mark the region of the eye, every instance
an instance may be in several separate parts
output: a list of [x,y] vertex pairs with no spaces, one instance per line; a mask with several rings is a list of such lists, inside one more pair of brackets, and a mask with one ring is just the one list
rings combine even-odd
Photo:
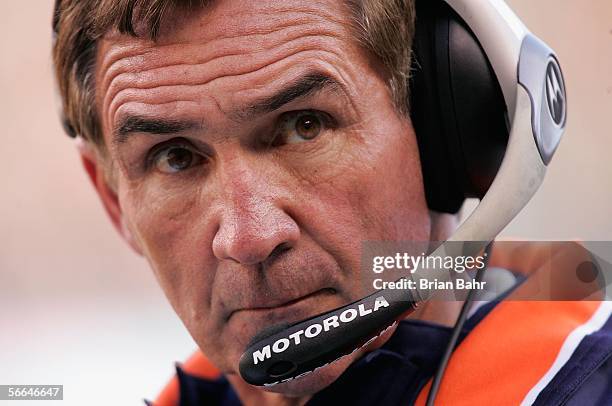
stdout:
[[295,120],[294,128],[295,128],[296,135],[305,140],[309,140],[313,139],[318,136],[322,128],[322,124],[317,115],[309,113],[298,116]]
[[295,111],[284,113],[279,119],[279,123],[275,135],[273,145],[278,145],[303,142],[315,139],[330,125],[331,117],[325,113],[312,110],[306,110],[302,111]]
[[152,152],[149,163],[149,167],[153,167],[160,172],[169,174],[184,171],[202,163],[204,159],[202,155],[194,151],[192,147],[184,144],[174,144],[170,145],[165,145]]

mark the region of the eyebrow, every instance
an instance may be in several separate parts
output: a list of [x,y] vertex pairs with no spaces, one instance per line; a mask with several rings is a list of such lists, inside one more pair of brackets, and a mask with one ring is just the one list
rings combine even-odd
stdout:
[[155,135],[165,135],[178,133],[200,126],[197,123],[189,121],[184,121],[170,120],[155,118],[150,118],[139,116],[128,116],[120,121],[113,138],[115,143],[120,144],[126,142],[130,134],[135,133],[147,133]]
[[303,76],[271,96],[263,98],[254,102],[244,111],[236,114],[237,118],[243,120],[247,120],[255,116],[272,112],[300,98],[311,95],[316,92],[326,89],[336,90],[341,88],[340,83],[333,78],[325,74],[316,72],[312,72]]
[[[316,72],[311,72],[306,74],[271,96],[257,100],[246,107],[230,113],[230,117],[237,121],[248,121],[257,116],[272,112],[296,100],[313,94],[324,89],[337,90],[342,87],[338,81],[328,75]],[[117,144],[125,143],[131,134],[138,133],[147,133],[153,135],[166,135],[179,133],[195,128],[201,128],[203,124],[193,121],[181,121],[147,117],[135,115],[123,118],[116,127],[112,141]]]

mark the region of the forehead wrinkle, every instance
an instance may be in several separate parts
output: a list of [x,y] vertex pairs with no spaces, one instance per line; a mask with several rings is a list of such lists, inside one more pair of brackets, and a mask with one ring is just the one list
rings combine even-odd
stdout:
[[[154,104],[160,101],[168,100],[174,98],[172,94],[167,95],[163,92],[168,88],[176,87],[185,90],[180,92],[180,98],[184,101],[191,101],[198,104],[197,98],[206,93],[206,87],[211,85],[215,82],[222,80],[233,79],[234,82],[240,79],[246,80],[253,75],[266,75],[276,77],[273,73],[277,70],[287,71],[284,66],[290,65],[304,68],[302,64],[293,61],[299,55],[301,59],[308,59],[305,54],[312,52],[316,55],[319,63],[323,61],[322,55],[328,55],[330,59],[340,59],[339,56],[329,51],[322,51],[317,49],[313,51],[309,50],[305,51],[299,51],[283,57],[276,61],[247,72],[242,71],[237,74],[232,74],[215,77],[204,84],[192,85],[170,85],[156,86],[146,89],[126,88],[117,93],[108,106],[109,116],[114,117],[117,110],[126,103],[130,102],[141,101],[145,103]],[[328,67],[335,64],[328,63]],[[315,68],[311,70],[322,70]],[[314,65],[310,63],[311,68]],[[273,72],[268,74],[269,70]]]
[[[170,42],[157,41],[155,42],[125,35],[117,35],[106,38],[102,41],[108,44],[113,44],[113,38],[118,38],[115,48],[110,48],[99,65],[102,71],[112,70],[110,65],[121,64],[126,65],[120,60],[127,60],[128,65],[134,65],[138,61],[150,64],[157,61],[151,58],[145,60],[139,57],[149,54],[153,55],[160,54],[159,62],[161,66],[167,64],[168,54],[167,50],[179,49],[184,50],[190,48],[209,48],[217,52],[220,56],[233,54],[248,53],[252,48],[254,43],[259,44],[262,49],[267,49],[275,45],[264,45],[268,42],[277,43],[276,37],[272,38],[271,34],[278,34],[281,39],[292,39],[301,35],[306,35],[311,31],[317,30],[322,34],[326,32],[332,32],[332,29],[314,25],[312,19],[303,18],[291,20],[284,18],[278,19],[279,23],[265,28],[251,28],[249,32],[239,32],[232,35],[220,33],[215,37],[209,38],[194,38],[190,36],[189,40]],[[198,57],[198,52],[190,56],[183,52],[177,54],[169,53],[179,60],[188,61]],[[234,40],[241,38],[245,41],[238,46]],[[196,64],[207,60],[206,56],[202,59],[196,59]],[[326,19],[320,19],[325,22],[333,19],[331,15]],[[223,46],[223,42],[229,42],[231,46]],[[290,35],[293,30],[298,35]],[[338,27],[342,23],[336,23]]]
[[[231,80],[230,83],[236,83],[240,80],[250,80],[252,76],[256,75],[260,77],[252,78],[250,87],[232,91],[232,95],[246,94],[241,100],[250,99],[264,99],[274,94],[274,90],[270,91],[269,89],[280,89],[288,83],[300,78],[309,73],[317,73],[327,75],[337,83],[336,89],[340,88],[346,95],[350,94],[347,87],[348,79],[340,67],[341,56],[329,50],[311,49],[292,53],[256,70],[235,75],[225,75],[214,79],[208,84],[223,80]],[[254,103],[245,101],[240,109],[232,109],[227,111],[243,110]],[[237,118],[242,114],[238,113]],[[309,58],[310,53],[313,57]]]
[[[260,66],[251,67],[247,70],[240,70],[242,60],[236,62],[238,69],[228,74],[225,68],[223,74],[210,81],[244,75],[257,71],[267,65],[274,65],[276,61],[292,56],[292,54],[277,57],[270,62],[270,49],[275,48],[278,53],[283,51],[283,46],[293,49],[297,53],[295,44],[287,40],[287,35],[293,36],[297,39],[307,42],[311,39],[310,32],[315,40],[313,44],[325,47],[325,43],[320,39],[326,36],[332,40],[340,39],[340,32],[345,28],[334,14],[325,15],[326,19],[319,16],[323,13],[307,10],[301,10],[301,14],[310,14],[310,19],[304,17],[283,23],[269,25],[269,27],[260,27],[255,33],[251,32],[246,35],[221,38],[214,40],[214,44],[219,46],[211,47],[211,43],[204,44],[170,43],[152,48],[150,43],[143,43],[144,50],[137,46],[125,47],[109,54],[104,60],[106,66],[110,64],[109,70],[104,77],[106,82],[110,81],[111,88],[106,94],[104,104],[109,99],[114,99],[117,93],[121,92],[122,81],[129,82],[130,87],[125,89],[133,90],[140,88],[148,89],[159,87],[158,83],[165,83],[157,77],[151,80],[156,83],[152,86],[147,82],[146,73],[151,71],[150,66],[157,66],[157,69],[172,69],[180,71],[188,68],[197,67],[205,70],[209,65],[203,65],[190,63],[177,65],[168,62],[168,58],[163,51],[174,48],[180,47],[182,52],[170,53],[170,57],[176,60],[194,60],[188,57],[195,55],[204,59],[208,56],[211,63],[219,63],[213,66],[222,66],[227,59],[244,59],[245,55],[238,52],[243,50],[252,54],[264,56],[266,60],[260,62]],[[310,22],[318,18],[327,22],[333,20],[336,24],[321,27],[298,24],[302,22]],[[186,77],[188,83],[199,82],[198,78],[191,75]],[[173,82],[178,75],[166,75],[170,80],[169,85],[179,85]],[[140,71],[141,65],[149,64],[148,70]],[[294,9],[288,9],[287,13],[300,14]],[[254,54],[252,50],[255,41],[258,49]],[[239,37],[243,38],[242,42],[231,41]],[[219,57],[219,49],[226,58]],[[275,36],[270,33],[285,34]],[[280,18],[280,22],[288,20]],[[155,72],[150,72],[153,77]]]
[[[161,85],[155,82],[152,86],[144,87],[119,87],[116,92],[107,92],[104,101],[105,108],[102,110],[108,109],[111,116],[121,103],[130,100],[141,90],[140,95],[144,95],[144,102],[152,97],[147,95],[147,91],[150,93],[170,87],[184,87],[187,92],[184,92],[180,95],[187,100],[196,101],[188,97],[188,93],[199,93],[201,87],[221,79],[234,78],[264,72],[268,69],[276,69],[278,64],[286,63],[290,63],[296,55],[306,53],[311,51],[317,53],[316,55],[320,60],[322,55],[330,55],[331,59],[340,58],[330,51],[322,50],[318,49],[312,50],[315,45],[322,45],[308,41],[302,46],[307,47],[305,51],[292,44],[283,44],[286,51],[292,51],[288,55],[284,54],[270,62],[269,53],[260,53],[268,57],[248,70],[236,60],[235,70],[222,75],[212,70],[214,77],[191,81],[183,81],[179,84]],[[221,62],[216,65],[225,73],[227,64]],[[206,66],[199,66],[207,75],[211,76],[211,69],[206,69]],[[172,81],[176,80],[176,75],[170,75]],[[123,94],[128,94],[127,99],[123,99]]]
[[[125,89],[148,89],[160,86],[164,84],[172,85],[177,83],[195,85],[208,83],[216,75],[220,75],[228,70],[228,67],[232,67],[228,75],[238,75],[246,73],[243,66],[245,55],[233,53],[209,59],[203,64],[196,63],[173,65],[167,61],[165,69],[154,63],[153,67],[138,72],[136,66],[130,65],[126,66],[127,72],[116,71],[111,80],[111,87],[107,88],[100,104],[107,107],[117,95]],[[283,41],[275,40],[276,49],[272,50],[272,43],[268,49],[262,49],[248,55],[251,62],[257,65],[251,69],[257,69],[264,67],[272,61],[297,53],[304,49],[312,48],[317,46],[323,48],[332,48],[330,43],[324,43],[328,41],[339,40],[333,33],[316,31],[316,34],[311,34],[312,28],[293,33],[293,37]],[[192,51],[188,51],[173,59],[183,60],[186,54],[191,56]],[[145,83],[148,75],[150,78],[149,83]],[[245,47],[249,51],[253,51],[249,47]],[[207,48],[201,45],[197,48]],[[159,61],[164,58],[154,58]],[[212,70],[207,67],[213,65]],[[224,72],[215,72],[220,69]],[[190,71],[188,76],[186,69]],[[161,73],[157,76],[155,72]]]
[[[325,8],[320,8],[311,9],[303,7],[290,7],[284,8],[264,7],[263,11],[268,11],[270,18],[264,19],[258,18],[254,20],[260,25],[256,29],[248,26],[242,30],[251,29],[246,35],[242,33],[232,36],[225,35],[225,40],[232,40],[240,36],[249,39],[247,48],[251,47],[255,36],[263,37],[264,41],[272,34],[284,30],[285,28],[294,29],[302,25],[310,27],[320,22],[328,23],[332,21],[336,27],[344,28],[345,22],[338,18],[337,13],[328,12]],[[101,66],[101,71],[109,71],[104,76],[103,89],[110,85],[106,82],[110,80],[112,84],[116,76],[112,65],[117,65],[117,69],[121,72],[130,71],[139,71],[135,66],[139,63],[155,64],[155,59],[161,60],[161,66],[167,64],[168,53],[159,58],[144,58],[144,55],[158,53],[155,48],[177,45],[184,47],[185,43],[171,43],[163,45],[159,41],[155,42],[127,36],[115,33],[107,35],[106,42],[110,41],[115,38],[119,38],[119,44],[128,44],[128,46],[123,46],[118,50],[111,49],[103,60]],[[241,8],[236,14],[251,17],[254,11]],[[214,38],[206,43],[214,49],[220,49]],[[294,18],[278,15],[283,13],[298,16]],[[232,43],[229,52],[235,52],[236,44]],[[139,44],[129,46],[129,41],[137,41]],[[259,21],[264,21],[267,27],[261,27]],[[232,21],[236,20],[236,16],[232,14]],[[249,52],[249,49],[245,49],[241,52]],[[263,50],[270,47],[263,45]],[[139,51],[134,56],[132,51]],[[224,36],[222,31],[218,36]],[[178,53],[179,57],[185,53]],[[132,57],[126,59],[131,53]],[[302,31],[299,35],[305,35]],[[253,21],[252,18],[246,21]],[[287,38],[288,34],[282,37]],[[144,46],[145,50],[140,51]],[[256,41],[261,45],[261,41]]]
[[[104,74],[101,88],[112,88],[115,81],[127,75],[129,81],[142,81],[142,74],[169,66],[181,64],[187,66],[191,65],[186,61],[193,60],[194,55],[189,52],[190,48],[203,48],[198,44],[181,44],[180,49],[184,52],[176,53],[171,50],[179,48],[179,46],[171,45],[158,46],[151,48],[132,54],[126,52],[119,58],[115,58],[104,68],[99,71]],[[197,60],[195,64],[200,63]],[[149,56],[147,59],[145,55]]]
[[[279,48],[284,45],[297,46],[289,44],[296,40],[317,37],[326,37],[335,38],[339,37],[331,30],[322,30],[310,25],[297,25],[293,24],[285,28],[274,30],[279,35],[272,38],[268,35],[260,34],[254,34],[240,37],[244,40],[237,44],[234,37],[217,39],[205,44],[196,44],[178,43],[165,45],[139,52],[135,56],[126,51],[121,55],[117,55],[106,69],[101,87],[112,89],[117,81],[125,79],[133,83],[144,82],[147,78],[142,78],[142,74],[149,73],[168,67],[185,68],[198,65],[224,57],[267,54],[275,48]],[[251,37],[262,37],[262,40],[256,41]],[[181,52],[175,53],[171,51],[179,48]],[[258,44],[255,50],[253,44]],[[145,55],[151,56],[147,59]]]
[[[219,57],[201,64],[181,64],[175,65],[171,64],[137,72],[122,72],[113,79],[113,84],[107,90],[107,98],[115,98],[120,92],[130,89],[150,89],[164,86],[197,85],[204,85],[215,79],[222,72],[217,73],[215,69],[210,69],[209,65],[217,68],[221,67],[226,73],[226,77],[244,74],[255,71],[279,60],[310,50],[314,50],[315,47],[326,48],[322,41],[316,39],[322,36],[298,37],[295,41],[283,43],[272,53],[268,50],[254,52],[248,56],[254,66],[247,70],[240,62],[247,56],[240,54]],[[189,69],[190,76],[186,76],[186,69]],[[234,66],[234,68],[228,70],[227,66]]]
[[[180,101],[172,100],[174,101],[158,102],[153,102],[149,103],[138,101],[129,102],[133,105],[140,105],[164,108],[164,113],[155,111],[148,113],[143,113],[140,111],[136,111],[126,104],[122,105],[116,112],[117,117],[121,117],[123,115],[131,115],[143,117],[148,117],[159,118],[166,115],[170,116],[170,119],[177,121],[176,117],[181,117],[180,113],[190,109],[199,107],[199,103],[195,102],[179,100]],[[203,120],[198,120],[198,126],[203,129],[205,124]],[[167,106],[172,106],[172,109],[168,109]],[[196,120],[191,119],[190,121],[195,122]],[[123,110],[129,110],[124,113]],[[118,123],[121,120],[117,120]]]
[[[103,75],[102,81],[97,80],[97,83],[100,83],[102,88],[106,88],[108,80],[113,78],[118,74],[135,70],[138,65],[145,63],[151,59],[145,57],[150,55],[155,51],[152,47],[145,46],[141,43],[136,43],[129,45],[123,45],[123,43],[113,44],[106,40],[101,41],[102,46],[98,47],[98,51],[96,67],[97,76]],[[142,42],[135,38],[134,41]]]
[[[199,100],[183,97],[179,100],[175,97],[149,97],[145,98],[132,95],[125,95],[121,100],[109,108],[109,116],[110,120],[109,127],[113,128],[121,115],[121,109],[131,109],[128,107],[141,106],[145,107],[154,106],[167,106],[179,104],[190,106],[198,106],[201,104]],[[173,111],[169,111],[166,113],[157,115],[171,116],[176,113],[176,109]],[[149,112],[145,111],[139,111],[135,114],[142,116],[146,116]],[[145,108],[144,110],[150,110]]]

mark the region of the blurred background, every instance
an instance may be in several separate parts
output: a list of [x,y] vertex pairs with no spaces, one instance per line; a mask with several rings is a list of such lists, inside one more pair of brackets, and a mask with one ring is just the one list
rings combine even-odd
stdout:
[[[185,359],[196,346],[166,301],[145,261],[133,254],[113,230],[81,166],[72,141],[63,134],[58,119],[58,103],[54,88],[50,55],[52,0],[22,1],[1,0],[0,7],[0,120],[4,129],[0,151],[4,164],[0,177],[0,384],[64,384],[64,401],[48,404],[89,405],[137,405],[154,396],[173,373],[174,362]],[[569,97],[568,130],[540,191],[520,216],[505,229],[503,236],[550,240],[612,240],[612,129],[612,2],[608,0],[512,0],[508,1],[531,30],[556,50],[563,65]],[[466,212],[476,203],[468,202]]]

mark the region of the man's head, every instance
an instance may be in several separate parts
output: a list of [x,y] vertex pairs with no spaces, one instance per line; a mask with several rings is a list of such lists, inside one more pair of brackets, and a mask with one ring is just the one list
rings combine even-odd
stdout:
[[[277,1],[248,3],[236,0],[198,2],[144,1],[99,1],[96,7],[64,0],[54,54],[68,128],[87,140],[81,150],[86,167],[114,224],[134,249],[146,257],[170,302],[204,353],[225,373],[236,374],[240,355],[254,335],[269,325],[296,321],[353,301],[365,294],[360,277],[361,242],[365,240],[430,240],[431,224],[424,193],[416,139],[406,112],[407,81],[414,16],[411,1]],[[338,377],[358,353],[306,377],[277,387],[280,392],[302,394],[315,392]]]

